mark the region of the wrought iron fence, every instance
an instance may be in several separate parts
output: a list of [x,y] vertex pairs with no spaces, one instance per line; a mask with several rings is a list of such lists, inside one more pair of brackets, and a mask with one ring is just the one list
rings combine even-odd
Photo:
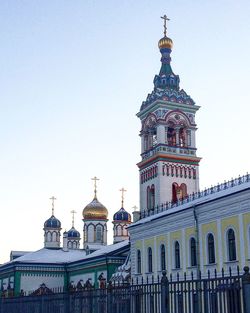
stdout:
[[0,303],[0,313],[250,313],[250,280],[249,267],[244,267],[245,275],[237,274],[228,273],[228,275],[217,275],[216,271],[211,275],[209,271],[205,279],[200,275],[195,278],[192,276],[188,278],[184,275],[181,280],[178,275],[176,280],[174,281],[164,273],[161,278],[133,279],[130,284],[126,284],[118,283],[114,285],[109,284],[108,286],[102,289],[97,289],[93,288],[56,293],[53,293],[5,298],[1,298]]

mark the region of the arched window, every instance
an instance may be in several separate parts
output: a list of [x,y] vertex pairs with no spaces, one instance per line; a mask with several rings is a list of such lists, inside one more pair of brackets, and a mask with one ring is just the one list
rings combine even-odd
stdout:
[[180,186],[181,192],[180,197],[181,199],[185,199],[187,196],[187,185],[184,183],[183,182]]
[[87,242],[88,238],[87,233],[87,227],[85,224],[84,229],[84,242]]
[[155,187],[153,184],[151,187],[150,193],[151,207],[152,208],[156,207],[155,206]]
[[176,146],[176,132],[174,128],[172,127],[168,127],[167,134],[167,144],[171,146]]
[[172,201],[173,203],[177,202],[177,198],[178,184],[177,183],[173,183],[172,186]]
[[97,225],[96,228],[96,241],[98,242],[102,242],[102,226],[101,225]]
[[175,244],[174,248],[175,250],[175,268],[178,269],[180,268],[180,246],[178,241],[176,241]]
[[137,250],[137,273],[141,274],[141,251],[139,250]]
[[214,236],[210,233],[207,238],[208,244],[208,263],[211,264],[215,263],[215,251]]
[[152,263],[152,249],[150,246],[148,249],[148,271],[150,274],[153,270]]
[[147,190],[147,208],[150,209],[150,188],[148,185]]
[[152,128],[152,146],[158,145],[157,144],[157,131],[155,127],[153,130]]
[[124,236],[128,236],[128,234],[127,225],[124,225],[123,228],[123,234]]
[[57,234],[58,233],[54,232],[52,234],[52,240],[53,242],[57,241]]
[[119,225],[117,227],[117,235],[120,236],[122,235],[122,227],[123,226]]
[[145,151],[148,150],[149,146],[148,145],[148,135],[145,135],[144,138],[144,149]]
[[191,238],[190,243],[190,260],[191,266],[196,266],[197,264],[196,248],[196,242],[195,238]]
[[184,128],[180,128],[179,133],[179,143],[181,147],[185,147],[187,145],[186,134],[186,130]]
[[155,204],[155,187],[153,184],[150,189],[149,185],[147,188],[147,209],[149,209],[149,210],[154,208]]
[[47,235],[47,241],[49,242],[53,241],[52,240],[51,232],[48,232]]
[[162,272],[164,270],[166,270],[166,259],[165,246],[163,243],[160,248],[160,256],[161,264],[161,268]]
[[235,238],[235,234],[233,229],[229,229],[227,234],[227,238],[228,254],[229,261],[235,261],[236,259],[236,247]]
[[96,233],[95,235],[95,226],[92,224],[88,224],[87,227],[87,240],[90,244],[90,242],[95,242],[96,238],[95,237]]

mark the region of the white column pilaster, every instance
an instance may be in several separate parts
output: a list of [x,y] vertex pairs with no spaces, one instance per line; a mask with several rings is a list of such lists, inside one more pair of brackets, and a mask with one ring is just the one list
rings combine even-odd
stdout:
[[156,236],[154,236],[154,260],[153,267],[153,271],[155,275],[155,277],[157,276],[158,266],[159,266],[158,263],[159,263],[158,260],[158,250]]
[[168,276],[172,271],[172,267],[171,256],[172,256],[171,249],[172,251],[171,246],[170,237],[170,233],[168,233],[167,236],[167,261],[168,259],[167,263],[167,267],[166,267],[168,272]]
[[[238,251],[237,250],[238,257],[237,257],[239,261],[239,265],[241,269],[246,265],[245,247],[244,224],[243,223],[243,216],[241,212],[238,217],[239,221],[239,243],[240,243]],[[236,242],[236,246],[238,246],[237,242],[238,240]]]
[[217,220],[217,225],[218,241],[218,245],[219,249],[218,250],[219,254],[218,259],[219,270],[221,270],[223,266],[223,254],[224,244],[225,246],[224,241],[222,237],[221,230],[222,232],[221,225],[221,220],[219,220],[221,219]]
[[203,245],[205,245],[205,243],[203,243],[203,238],[202,225],[199,225],[199,251],[200,261],[199,259],[200,263],[200,270],[203,274],[204,270],[204,263],[206,256],[206,252],[204,255],[203,250]]
[[182,241],[181,245],[182,249],[182,264],[181,266],[183,270],[184,273],[186,270],[187,259],[186,254],[186,244],[185,229],[182,229]]

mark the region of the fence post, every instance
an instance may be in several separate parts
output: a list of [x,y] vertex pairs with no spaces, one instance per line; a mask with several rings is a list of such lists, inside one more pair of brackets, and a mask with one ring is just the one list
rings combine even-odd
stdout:
[[249,298],[250,292],[250,277],[249,268],[250,267],[246,266],[243,268],[244,272],[242,279],[243,289],[243,295],[244,309],[244,313],[250,313],[250,296]]
[[166,271],[163,271],[162,274],[163,275],[161,279],[161,313],[169,313],[169,286],[168,279],[166,275]]
[[106,289],[107,295],[107,311],[108,313],[112,313],[113,312],[112,301],[112,287],[113,289],[112,283],[110,280],[109,282]]
[[70,313],[70,301],[71,295],[70,291],[67,290],[64,294],[64,301],[65,313]]

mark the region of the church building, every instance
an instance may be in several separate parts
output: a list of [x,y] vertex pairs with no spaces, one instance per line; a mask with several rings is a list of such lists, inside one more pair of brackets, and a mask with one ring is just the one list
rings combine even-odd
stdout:
[[0,265],[0,279],[1,293],[6,295],[28,293],[37,289],[44,284],[50,289],[65,290],[91,285],[100,286],[111,280],[152,277],[160,275],[164,270],[174,278],[183,276],[185,272],[187,276],[206,275],[208,270],[216,270],[219,276],[222,270],[235,272],[250,264],[250,178],[249,174],[216,185],[204,190],[199,189],[199,167],[201,159],[197,154],[196,139],[196,113],[200,108],[186,91],[180,88],[180,78],[171,68],[171,54],[174,42],[167,35],[167,18],[164,14],[164,36],[159,41],[158,45],[161,56],[161,65],[159,74],[155,75],[153,82],[154,86],[153,90],[143,102],[137,115],[141,123],[140,137],[141,141],[141,158],[138,162],[140,191],[140,209],[133,212],[133,223],[131,223],[131,216],[124,208],[124,188],[121,189],[122,195],[121,208],[113,215],[113,245],[107,245],[107,233],[108,209],[98,200],[96,184],[98,179],[94,177],[94,198],[83,210],[83,243],[81,248],[81,235],[74,225],[74,211],[72,211],[72,228],[61,236],[62,224],[55,216],[54,203],[56,198],[52,197],[52,215],[44,224],[44,248],[34,252],[12,252],[10,262]]
[[98,179],[94,176],[94,198],[83,210],[83,247],[80,246],[80,232],[75,229],[74,224],[74,217],[75,211],[72,211],[72,226],[70,230],[63,233],[63,243],[61,246],[61,222],[56,218],[54,204],[56,198],[52,196],[52,213],[50,218],[45,221],[44,226],[44,247],[38,251],[32,252],[11,251],[11,261],[0,266],[0,277],[1,295],[8,296],[26,294],[33,292],[43,286],[53,291],[65,291],[69,289],[76,289],[76,290],[90,286],[100,287],[106,285],[118,268],[125,262],[128,255],[130,247],[127,227],[131,222],[131,216],[124,208],[124,188],[122,188],[122,207],[113,215],[113,238],[114,244],[107,246],[107,232],[108,210],[97,198],[96,183]]

